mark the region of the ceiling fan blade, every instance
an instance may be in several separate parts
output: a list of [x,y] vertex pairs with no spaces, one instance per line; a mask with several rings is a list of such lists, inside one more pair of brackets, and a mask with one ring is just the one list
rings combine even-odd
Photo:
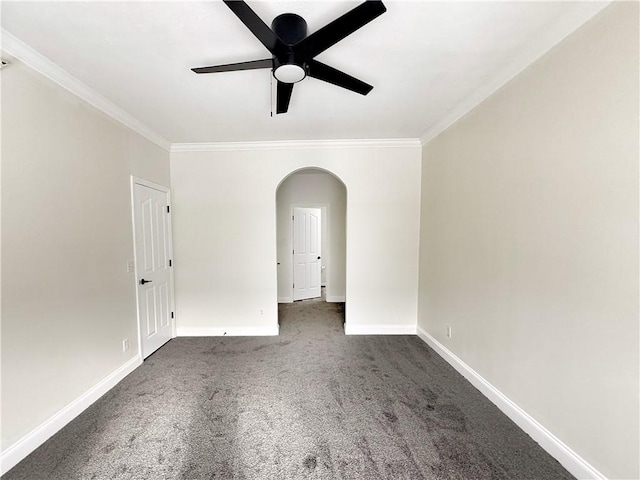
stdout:
[[242,62],[213,66],[193,68],[191,70],[197,74],[222,72],[257,69],[268,68],[273,68],[273,59],[265,59],[263,60],[258,60]]
[[290,100],[294,84],[290,83],[286,83],[278,81],[277,86],[277,101],[276,112],[277,114],[286,113],[288,110]]
[[341,71],[315,60],[311,60],[308,64],[308,75],[312,77],[335,85],[355,92],[366,96],[374,87],[364,82]]
[[251,8],[244,1],[238,0],[223,0],[224,2],[255,36],[272,54],[277,55],[282,52],[285,48],[284,44],[277,36]]
[[368,0],[353,9],[320,29],[299,42],[294,47],[294,49],[306,52],[307,58],[312,58],[329,48],[371,21],[386,11],[386,8],[381,1],[373,0]]

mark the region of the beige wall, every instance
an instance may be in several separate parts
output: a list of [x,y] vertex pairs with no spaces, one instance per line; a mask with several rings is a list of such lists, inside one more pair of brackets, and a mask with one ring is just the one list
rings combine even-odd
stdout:
[[[126,269],[127,261],[133,259],[130,195],[130,175],[169,185],[169,153],[110,119],[86,103],[17,61],[11,65],[2,71],[2,444],[4,450],[138,354],[135,290],[135,278]],[[130,339],[131,351],[122,353],[122,340]]]
[[[423,149],[419,316],[419,325],[596,468],[610,478],[639,478],[639,453],[638,204],[639,115],[638,106],[638,2],[613,4]],[[445,338],[446,326],[452,326],[452,338]]]
[[291,211],[292,205],[299,206],[322,207],[321,253],[322,257],[322,281],[326,288],[327,301],[344,301],[346,282],[346,220],[347,192],[342,182],[332,175],[318,171],[303,170],[290,176],[279,186],[276,197],[277,209],[277,250],[278,272],[278,302],[293,302],[292,290],[293,278],[292,252],[293,248]]
[[348,193],[346,262],[347,328],[404,331],[415,329],[417,310],[419,215],[420,192],[420,146],[370,147],[369,146],[325,148],[320,147],[198,152],[174,152],[170,155],[174,209],[173,219],[174,233],[176,314],[178,334],[221,334],[226,331],[275,333],[277,326],[276,190],[281,181],[294,171],[309,167],[321,168],[333,173],[344,182]]

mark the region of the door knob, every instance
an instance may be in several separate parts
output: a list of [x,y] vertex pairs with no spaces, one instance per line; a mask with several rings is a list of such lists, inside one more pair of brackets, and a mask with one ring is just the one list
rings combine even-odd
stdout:
[[149,280],[141,279],[140,282],[141,285],[143,285],[147,283],[151,283],[153,281]]
[[318,260],[321,259],[321,256],[318,256],[317,258]]

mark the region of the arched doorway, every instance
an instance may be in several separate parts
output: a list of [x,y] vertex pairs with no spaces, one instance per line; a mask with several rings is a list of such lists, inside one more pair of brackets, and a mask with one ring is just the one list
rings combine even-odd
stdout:
[[289,303],[294,301],[294,279],[295,275],[293,255],[294,246],[293,213],[295,208],[315,208],[321,213],[321,247],[322,255],[321,266],[322,300],[329,302],[346,302],[346,224],[347,190],[343,182],[328,170],[312,167],[293,171],[281,181],[276,190],[276,214],[278,297],[278,303]]

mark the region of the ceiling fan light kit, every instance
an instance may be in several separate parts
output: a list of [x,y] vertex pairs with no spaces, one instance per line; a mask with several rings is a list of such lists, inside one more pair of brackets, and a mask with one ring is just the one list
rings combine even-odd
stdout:
[[281,65],[274,69],[273,76],[279,81],[285,83],[296,83],[302,80],[306,77],[306,73],[303,67],[295,64],[285,64]]
[[244,70],[270,68],[277,83],[276,113],[287,113],[294,84],[309,76],[363,95],[368,94],[373,87],[358,79],[314,59],[318,55],[385,12],[386,8],[381,1],[368,0],[310,35],[307,34],[307,23],[301,16],[291,13],[286,13],[276,16],[269,28],[243,0],[224,0],[224,2],[264,46],[272,54],[272,58],[215,66],[191,68],[197,74]]

